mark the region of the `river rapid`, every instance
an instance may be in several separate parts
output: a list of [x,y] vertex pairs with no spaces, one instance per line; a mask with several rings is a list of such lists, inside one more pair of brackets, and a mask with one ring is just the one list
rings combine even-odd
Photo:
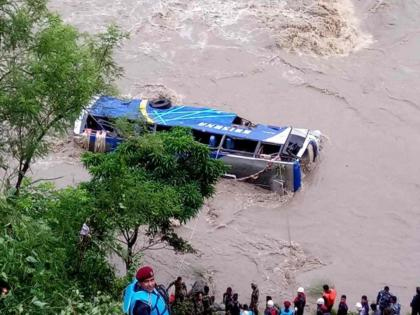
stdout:
[[[420,208],[420,88],[420,0],[388,0],[294,0],[206,0],[145,0],[141,1],[53,0],[49,6],[82,31],[97,32],[113,21],[131,34],[116,54],[116,60],[125,70],[125,76],[118,82],[122,94],[133,97],[151,97],[162,94],[186,104],[210,106],[234,112],[255,122],[319,129],[327,136],[319,165],[305,180],[303,188],[291,198],[285,198],[244,183],[222,180],[213,198],[207,201],[199,216],[178,230],[198,251],[198,255],[176,255],[170,250],[146,252],[144,259],[156,269],[158,281],[166,284],[180,274],[190,284],[199,277],[207,278],[218,301],[227,286],[232,286],[242,303],[249,303],[252,280],[259,284],[261,299],[270,294],[278,302],[291,298],[298,286],[310,287],[326,281],[335,286],[339,294],[347,294],[351,309],[364,293],[373,302],[379,289],[386,285],[399,297],[405,314],[416,286],[420,286]],[[61,186],[78,182],[89,177],[79,164],[71,143],[67,143],[54,154],[34,165],[34,176],[44,178],[64,175],[56,183]],[[121,264],[116,260],[117,267],[123,272]]]

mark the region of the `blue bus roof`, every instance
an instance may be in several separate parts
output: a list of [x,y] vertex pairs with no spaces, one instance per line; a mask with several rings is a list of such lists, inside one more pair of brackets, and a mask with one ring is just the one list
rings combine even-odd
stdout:
[[172,127],[176,126],[187,127],[213,134],[227,135],[233,137],[266,142],[277,144],[284,144],[291,129],[290,127],[278,127],[259,124],[252,127],[233,124],[233,122],[237,116],[235,113],[226,112],[210,108],[185,106],[181,105],[171,107],[167,109],[159,109],[151,107],[147,100],[136,99],[128,100],[127,101],[108,96],[102,96],[95,101],[89,109],[89,113],[94,116],[113,118],[125,118],[135,120],[139,119],[144,120],[148,123]]

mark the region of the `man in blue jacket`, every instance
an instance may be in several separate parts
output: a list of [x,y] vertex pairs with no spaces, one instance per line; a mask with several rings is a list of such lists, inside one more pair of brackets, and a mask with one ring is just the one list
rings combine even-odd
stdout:
[[124,313],[130,315],[170,315],[167,302],[167,296],[165,290],[157,286],[155,281],[153,269],[148,266],[144,266],[137,271],[135,280],[127,286],[125,290],[123,308]]

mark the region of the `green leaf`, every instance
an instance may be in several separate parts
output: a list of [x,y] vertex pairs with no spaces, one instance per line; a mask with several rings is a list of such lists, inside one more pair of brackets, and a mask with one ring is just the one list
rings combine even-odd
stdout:
[[46,302],[42,302],[38,300],[34,300],[33,302],[32,300],[32,304],[33,304],[41,308],[44,308],[47,304]]
[[27,258],[26,256],[26,261],[30,262],[31,263],[36,263],[39,261],[32,256],[28,256]]
[[5,272],[1,272],[0,275],[1,279],[5,280],[3,281],[8,281],[8,278],[6,273]]

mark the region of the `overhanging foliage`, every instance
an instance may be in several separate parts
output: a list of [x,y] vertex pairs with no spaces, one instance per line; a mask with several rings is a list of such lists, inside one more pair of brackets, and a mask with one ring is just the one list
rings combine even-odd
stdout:
[[194,217],[200,209],[205,198],[211,196],[217,179],[226,172],[226,166],[220,161],[210,158],[208,147],[195,141],[190,130],[178,128],[170,132],[161,132],[154,134],[146,134],[139,137],[132,137],[118,147],[117,151],[107,154],[86,153],[82,160],[92,176],[92,180],[84,185],[94,198],[98,215],[108,226],[114,226],[119,235],[123,235],[126,248],[115,246],[115,250],[124,259],[128,270],[135,255],[133,251],[141,226],[146,227],[146,235],[149,239],[149,244],[155,244],[165,242],[178,251],[191,251],[192,247],[175,233],[170,223],[172,219],[176,219],[183,223]]

